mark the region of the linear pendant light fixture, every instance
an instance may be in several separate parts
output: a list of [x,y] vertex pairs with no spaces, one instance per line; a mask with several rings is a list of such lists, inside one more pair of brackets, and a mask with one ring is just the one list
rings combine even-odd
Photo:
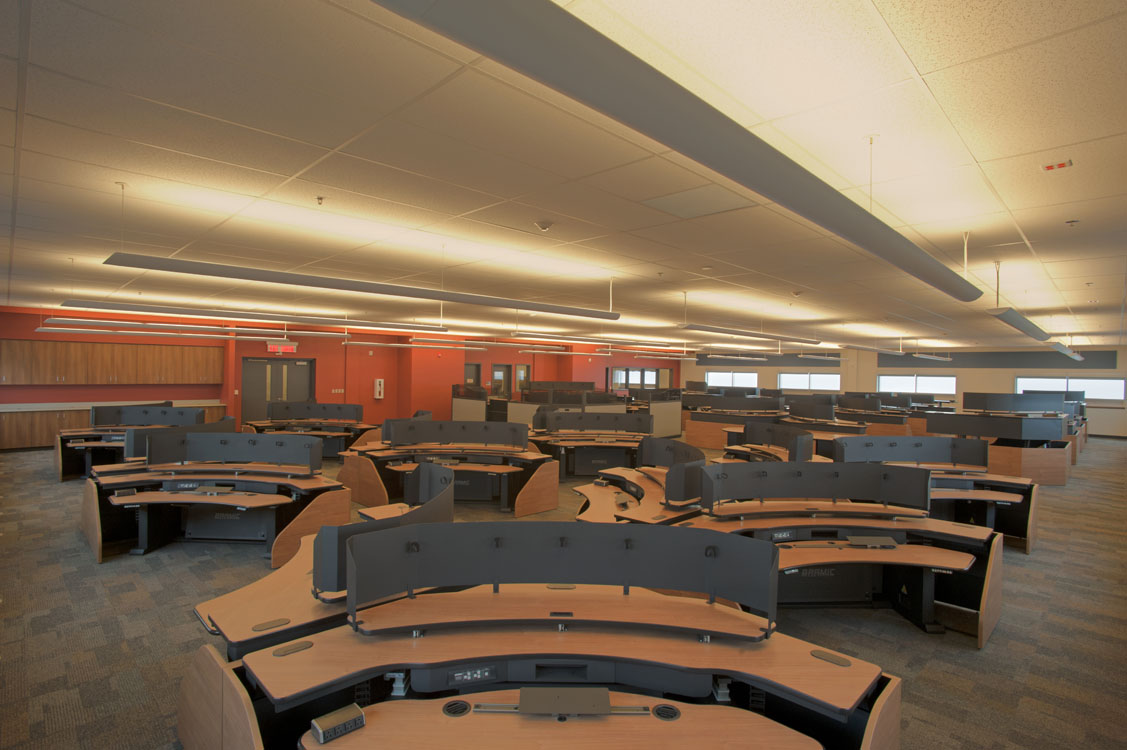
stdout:
[[424,349],[476,351],[486,351],[486,347],[470,346],[436,345],[422,344],[394,343],[357,341],[342,341],[341,344],[347,346],[361,346],[385,348],[401,348]]
[[355,319],[312,316],[300,316],[269,312],[226,310],[219,308],[206,309],[202,308],[156,305],[111,301],[70,299],[60,303],[62,307],[135,313],[224,319],[257,320],[272,322],[298,323],[310,325],[341,326],[367,330],[414,331],[433,333],[441,333],[448,330],[445,326],[424,324],[368,321]]
[[49,318],[42,322],[46,325],[82,326],[114,326],[135,329],[168,329],[177,331],[209,333],[229,333],[255,335],[260,334],[270,334],[283,338],[289,335],[315,337],[340,338],[349,338],[349,334],[337,332],[327,332],[264,328],[245,328],[164,323],[90,319],[84,318]]
[[620,313],[474,294],[453,292],[377,282],[354,280],[186,260],[117,252],[106,259],[103,264],[123,267],[186,274],[216,278],[291,285],[313,288],[486,306],[618,321]]
[[677,326],[683,330],[730,335],[750,338],[790,342],[813,345],[818,345],[822,341],[812,339],[785,335],[725,328],[708,325],[683,323]]
[[803,359],[838,362],[841,362],[840,356],[834,356],[805,353],[799,353],[796,357]]
[[1039,327],[1019,312],[1011,307],[1000,307],[1000,269],[1001,261],[995,260],[996,282],[995,288],[996,302],[995,308],[985,311],[1020,332],[1038,341],[1044,342],[1050,338],[1050,334],[1044,331]]
[[[488,341],[477,339],[466,339],[464,343],[472,344],[488,347],[525,348],[534,348],[539,350],[550,351],[563,350],[565,347],[558,345],[542,345],[532,346],[524,343],[502,342]],[[413,337],[409,342],[416,343],[433,343],[437,344],[456,343],[463,343],[448,339],[437,339]]]
[[921,353],[912,353],[913,357],[920,359],[947,362],[952,362],[952,356],[944,356]]
[[906,354],[905,352],[883,348],[860,345],[848,344],[843,344],[841,347],[858,350],[869,351],[897,356],[902,356]]
[[1084,361],[1084,357],[1080,354],[1062,343],[1056,342],[1050,342],[1049,346],[1058,352],[1076,361]]
[[286,341],[285,337],[271,336],[225,335],[196,333],[126,330],[94,329],[42,326],[35,329],[35,332],[96,335],[133,336],[172,338],[184,338],[217,340],[258,341]]
[[592,352],[546,351],[531,349],[522,349],[517,351],[520,353],[545,354],[563,356],[588,356],[607,357],[612,356],[608,353]]

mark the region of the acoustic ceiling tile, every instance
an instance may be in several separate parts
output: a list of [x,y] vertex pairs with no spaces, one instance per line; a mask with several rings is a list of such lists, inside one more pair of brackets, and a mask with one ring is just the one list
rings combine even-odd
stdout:
[[875,202],[905,223],[912,225],[975,217],[1000,212],[1003,208],[976,166],[960,166],[876,184],[873,189]]
[[[564,242],[575,242],[603,235],[610,231],[607,227],[581,220],[558,210],[548,210],[521,202],[510,201],[489,206],[468,214],[464,218],[474,221],[508,228],[519,234],[511,235],[525,247],[532,246],[543,247]],[[551,223],[545,232],[536,226],[536,222]]]
[[[1022,209],[1103,198],[1123,194],[1127,163],[1127,133],[1093,141],[1058,147],[1050,150],[982,163],[982,169],[1009,208]],[[1045,171],[1044,166],[1069,162],[1071,166]]]
[[708,181],[701,176],[683,168],[660,156],[652,156],[633,163],[618,167],[584,178],[583,182],[632,201],[644,201],[648,199],[680,192],[705,185]]
[[567,183],[542,189],[521,197],[521,202],[544,208],[550,208],[568,215],[617,231],[627,231],[669,223],[676,220],[670,214],[612,194],[582,183]]

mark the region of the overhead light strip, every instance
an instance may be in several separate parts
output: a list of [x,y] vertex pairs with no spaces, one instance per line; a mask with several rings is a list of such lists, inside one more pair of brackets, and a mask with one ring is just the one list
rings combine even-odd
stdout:
[[1084,357],[1080,354],[1064,344],[1057,342],[1050,342],[1049,346],[1058,352],[1076,361],[1084,361]]
[[796,356],[801,359],[806,359],[824,361],[840,362],[841,360],[839,356],[833,356],[814,354],[800,353]]
[[682,330],[728,335],[759,339],[815,345],[820,344],[819,340],[787,335],[726,328],[701,324],[690,324],[686,323],[678,326]]
[[607,320],[619,320],[620,313],[476,294],[453,292],[377,282],[344,279],[178,259],[117,252],[103,262],[107,265],[226,279],[280,284],[394,297],[421,299],[555,314]]
[[195,325],[167,323],[125,321],[117,320],[102,320],[79,318],[48,318],[43,323],[47,325],[114,326],[148,329],[169,329],[180,331],[250,334],[276,334],[281,337],[288,335],[317,337],[348,338],[349,334],[337,332],[326,332],[280,329],[248,328]]
[[569,343],[620,345],[673,349],[682,348],[668,341],[643,342],[629,339],[616,339],[600,337],[593,337],[546,333],[538,334],[528,332],[514,331],[509,334],[514,339],[522,341],[558,341]]
[[521,350],[518,350],[518,353],[523,353],[542,354],[562,356],[589,356],[608,357],[612,355],[607,353],[595,352],[579,352],[557,351],[548,352],[540,350],[528,349]]
[[[564,350],[563,346],[546,345],[531,347],[527,344],[522,343],[504,342],[486,341],[478,339],[466,339],[466,343],[478,344],[488,347],[499,347],[518,348],[523,347],[541,349],[546,351],[559,350]],[[412,337],[409,341],[424,343],[459,343],[449,339],[437,339]]]
[[702,363],[707,364],[710,359],[721,360],[738,360],[745,361],[766,362],[769,360],[764,356],[735,355],[719,354],[707,354],[697,358],[697,361]]
[[911,355],[916,358],[928,360],[948,362],[952,362],[952,356],[946,356],[936,355],[921,353],[915,353]]
[[286,341],[285,337],[272,336],[218,335],[195,333],[124,330],[85,329],[43,326],[35,329],[36,333],[58,333],[96,335],[158,337],[167,338],[187,338],[232,341]]
[[851,344],[842,344],[841,346],[845,348],[865,351],[869,351],[897,356],[902,356],[906,354],[906,352],[882,348]]
[[349,327],[363,330],[412,331],[440,333],[448,330],[445,326],[409,323],[382,322],[315,316],[301,316],[259,311],[246,311],[155,305],[99,300],[72,300],[63,301],[61,307],[128,312],[133,313],[225,319],[251,320]]
[[1046,332],[1019,312],[1011,307],[995,308],[985,311],[1011,327],[1038,341],[1044,342],[1050,338],[1050,334]]
[[479,351],[486,351],[486,347],[468,346],[439,345],[396,343],[353,341],[344,341],[340,344],[347,346],[361,346],[387,348],[406,348],[417,349]]

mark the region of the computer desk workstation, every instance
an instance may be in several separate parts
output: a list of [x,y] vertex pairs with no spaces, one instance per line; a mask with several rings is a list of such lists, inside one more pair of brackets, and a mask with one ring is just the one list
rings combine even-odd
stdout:
[[404,494],[405,479],[420,463],[440,463],[454,471],[454,500],[496,502],[499,510],[519,517],[558,507],[559,470],[553,458],[529,447],[527,424],[466,421],[425,421],[404,419],[384,422],[381,441],[358,443],[342,454],[342,466],[337,478],[352,489],[355,502],[368,507],[381,506]]
[[269,402],[267,406],[267,419],[244,422],[244,430],[249,432],[279,434],[302,434],[321,438],[325,458],[335,458],[368,431],[377,429],[376,425],[362,423],[363,407],[358,404],[295,402]]
[[97,561],[120,551],[143,555],[169,542],[203,540],[250,541],[263,543],[275,568],[296,552],[298,534],[304,529],[316,529],[325,523],[347,523],[350,510],[350,494],[341,483],[321,475],[321,444],[317,438],[288,436],[265,437],[233,433],[175,433],[149,435],[148,454],[144,460],[96,467],[84,487],[80,524]]
[[605,468],[636,465],[639,442],[652,433],[653,419],[651,414],[549,411],[538,412],[534,419],[534,430],[529,436],[529,441],[558,462],[560,479],[572,476],[592,476]]
[[723,449],[726,443],[725,428],[732,425],[742,425],[749,421],[774,422],[787,415],[781,397],[727,396],[710,394],[684,394],[682,398],[683,412],[682,439],[689,444],[705,449]]
[[929,434],[980,438],[989,441],[987,468],[992,474],[1027,477],[1038,484],[1051,485],[1066,485],[1070,473],[1072,448],[1065,438],[1065,419],[1061,416],[1024,416],[1017,414],[987,413],[928,413],[927,428]]
[[55,441],[55,464],[60,481],[81,477],[89,477],[92,466],[122,462],[126,456],[125,431],[134,427],[177,426],[204,423],[205,409],[201,407],[173,407],[170,402],[154,404],[107,406],[92,406],[90,410],[90,426],[60,430]]
[[[883,600],[926,632],[942,632],[945,627],[973,634],[982,648],[1000,616],[1002,535],[989,528],[929,517],[929,472],[921,469],[861,464],[791,463],[725,463],[702,467],[692,463],[666,468],[663,482],[661,471],[645,470],[646,482],[634,476],[603,472],[604,482],[575,489],[587,499],[576,520],[616,523],[670,524],[723,531],[764,539],[780,545],[779,602],[785,605],[871,604]],[[684,499],[696,495],[696,502]]]
[[[708,722],[709,739],[723,745],[786,747],[892,748],[898,746],[900,683],[875,665],[780,634],[774,626],[778,552],[773,544],[702,530],[620,525],[534,522],[530,523],[427,523],[354,533],[346,526],[320,531],[311,573],[315,593],[324,585],[344,591],[345,622],[276,626],[272,642],[229,662],[215,646],[200,647],[180,685],[179,735],[185,749],[315,746],[310,724],[324,728],[341,711],[367,720],[333,744],[365,748],[391,737],[409,738],[411,746],[474,745],[478,737],[498,746],[573,746],[596,734],[624,745],[660,745]],[[308,587],[295,585],[294,595],[310,596]],[[657,590],[691,594],[671,597]]]

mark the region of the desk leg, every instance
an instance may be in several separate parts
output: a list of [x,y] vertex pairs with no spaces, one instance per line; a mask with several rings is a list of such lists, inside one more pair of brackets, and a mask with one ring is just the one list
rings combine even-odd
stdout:
[[883,575],[883,590],[893,608],[924,631],[930,633],[942,633],[946,630],[937,621],[935,613],[935,574],[930,567],[885,565]]
[[174,506],[160,505],[142,505],[137,508],[137,517],[138,539],[137,547],[131,549],[129,554],[138,555],[143,555],[172,541],[178,536],[179,531],[180,509]]
[[509,486],[510,486],[508,474],[498,474],[499,490],[498,494],[499,498],[499,511],[506,512],[511,510],[509,494]]
[[88,478],[92,475],[93,457],[93,449],[88,449],[83,451],[84,457],[84,464],[85,468],[83,478]]

